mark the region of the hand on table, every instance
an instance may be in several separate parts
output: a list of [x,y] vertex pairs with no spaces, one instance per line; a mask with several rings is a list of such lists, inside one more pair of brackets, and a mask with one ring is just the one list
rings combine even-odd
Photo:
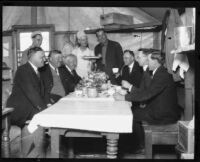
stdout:
[[122,87],[128,89],[132,86],[128,81],[122,80]]
[[113,95],[114,99],[120,101],[124,101],[125,100],[125,96],[118,93],[114,93]]
[[49,107],[53,105],[49,103],[48,105],[47,103],[47,107]]
[[116,79],[117,78],[120,76],[120,73],[114,73]]

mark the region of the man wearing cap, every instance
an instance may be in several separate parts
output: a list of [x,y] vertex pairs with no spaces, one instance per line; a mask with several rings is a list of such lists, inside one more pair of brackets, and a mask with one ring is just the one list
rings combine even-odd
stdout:
[[35,47],[40,47],[42,43],[43,38],[41,32],[40,31],[36,31],[31,34],[32,44],[29,48],[24,51],[23,51],[20,65],[21,65],[25,64],[28,60],[27,54],[29,49]]
[[78,47],[73,50],[72,53],[73,54],[77,57],[77,64],[78,62],[76,69],[76,70],[78,74],[81,78],[87,78],[88,74],[91,70],[91,65],[92,65],[90,61],[85,59],[84,58],[88,56],[94,56],[94,52],[90,49],[89,48],[88,41],[88,37],[84,31],[78,31],[76,37],[77,35],[78,43]]
[[96,56],[101,56],[101,59],[97,60],[96,64],[98,69],[102,71],[105,71],[107,75],[108,75],[110,79],[112,84],[116,84],[115,76],[112,71],[112,68],[117,68],[121,69],[123,65],[123,51],[121,46],[118,42],[114,41],[108,39],[104,29],[98,29],[96,32],[96,36],[99,43],[96,47],[95,46],[94,52]]
[[[11,124],[19,126],[22,130],[23,134],[22,143],[22,153],[24,157],[45,157],[44,148],[44,130],[40,127],[31,135],[27,129],[26,122],[32,119],[33,116],[39,112],[47,108],[47,104],[44,98],[45,90],[41,79],[40,78],[40,72],[37,70],[44,65],[44,61],[45,57],[44,52],[40,47],[33,47],[28,50],[28,62],[18,68],[15,75],[14,79],[14,83],[11,95],[8,98],[6,106],[9,107],[13,107],[14,109],[13,113],[11,113]],[[34,142],[35,147],[31,152],[31,149]]]

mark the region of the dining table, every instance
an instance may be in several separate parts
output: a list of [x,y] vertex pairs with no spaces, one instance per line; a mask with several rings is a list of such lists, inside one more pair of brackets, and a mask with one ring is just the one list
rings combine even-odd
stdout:
[[98,97],[77,96],[75,92],[73,92],[68,95],[62,98],[55,104],[40,112],[33,117],[28,126],[29,132],[34,132],[39,126],[50,129],[49,130],[51,138],[51,158],[60,158],[60,137],[63,136],[70,138],[71,137],[89,137],[93,138],[97,137],[106,137],[107,144],[106,145],[106,157],[113,159],[117,158],[118,150],[118,142],[120,134],[128,133],[132,133],[133,115],[131,109],[131,103],[126,101],[116,101],[112,95],[98,95]]

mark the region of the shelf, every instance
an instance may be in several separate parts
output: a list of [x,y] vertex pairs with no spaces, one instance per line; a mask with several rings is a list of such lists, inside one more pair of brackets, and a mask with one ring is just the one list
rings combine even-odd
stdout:
[[[151,22],[149,23],[143,23],[131,25],[120,25],[116,24],[104,26],[104,30],[108,33],[116,33],[116,32],[120,33],[137,32],[145,32],[160,31],[162,27],[162,24],[159,22]],[[84,31],[88,34],[92,34],[95,33],[97,29],[91,29],[90,30],[86,30]]]

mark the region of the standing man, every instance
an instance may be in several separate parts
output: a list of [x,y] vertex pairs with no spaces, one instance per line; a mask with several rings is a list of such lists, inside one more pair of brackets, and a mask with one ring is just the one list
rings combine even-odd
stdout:
[[[177,120],[179,120],[181,115],[181,111],[178,106],[177,101],[177,97],[176,86],[173,80],[173,79],[172,75],[168,73],[166,68],[164,68],[163,63],[164,65],[164,60],[161,55],[161,52],[157,51],[155,51],[148,55],[149,69],[154,72],[152,74],[152,79],[150,84],[148,88],[143,90],[139,91],[133,89],[131,93],[129,94],[124,95],[120,95],[119,93],[114,94],[114,98],[117,100],[122,100],[138,102],[144,102],[148,101],[148,104],[143,108],[138,107],[133,109],[134,118],[133,125],[133,129],[137,127],[138,123],[138,122],[145,121],[151,124],[171,124],[177,122]],[[139,136],[144,137],[143,133]]]
[[36,31],[31,34],[32,44],[29,48],[24,51],[23,51],[21,60],[21,64],[19,65],[22,65],[26,63],[27,63],[28,59],[28,55],[27,57],[28,51],[29,49],[35,47],[40,47],[42,43],[43,38],[41,32],[40,31]]
[[63,57],[63,61],[64,65],[60,67],[59,71],[60,73],[61,80],[63,81],[64,89],[65,87],[65,92],[68,92],[69,93],[74,91],[77,84],[80,82],[81,78],[77,73],[75,69],[76,69],[77,65],[77,57],[75,55],[71,54],[67,55],[64,55]]
[[125,50],[123,55],[124,65],[122,69],[121,75],[116,78],[118,84],[122,85],[123,82],[123,85],[127,85],[128,86],[123,88],[129,88],[130,90],[132,86],[139,87],[141,81],[142,75],[142,69],[139,65],[137,61],[135,60],[135,56],[133,51],[129,50]]
[[59,100],[61,98],[65,96],[69,92],[66,92],[60,77],[59,67],[62,65],[62,56],[61,51],[55,50],[51,50],[49,54],[49,64],[47,64],[43,67],[40,69],[41,73],[41,76],[44,82],[44,85],[46,90],[46,94],[45,96],[46,102],[53,104]]
[[63,48],[62,49],[62,54],[65,55],[71,54],[75,47],[74,46],[70,39],[70,34],[68,33],[66,33],[63,38],[64,44]]
[[[33,158],[38,157],[42,158],[45,157],[45,153],[44,142],[45,142],[44,135],[44,128],[40,127],[31,135],[25,125],[26,121],[31,120],[34,115],[48,107],[44,97],[45,92],[44,89],[43,84],[40,78],[40,74],[38,68],[44,66],[44,62],[45,58],[44,51],[39,47],[33,47],[28,50],[28,62],[17,69],[14,80],[14,83],[11,95],[9,97],[7,103],[7,107],[12,107],[15,109],[11,115],[11,124],[16,125],[22,128],[22,131],[24,135],[22,144],[23,144],[22,148],[22,152],[24,157],[31,157]],[[36,144],[34,148],[31,152],[32,144]]]
[[96,32],[96,36],[99,43],[95,48],[94,51],[96,56],[101,56],[101,59],[97,60],[96,65],[97,63],[97,69],[103,71],[105,71],[107,75],[108,75],[110,79],[112,84],[116,84],[115,77],[115,76],[112,71],[112,68],[117,68],[121,69],[121,68],[123,65],[123,51],[121,46],[119,43],[108,39],[104,29],[98,29]]

